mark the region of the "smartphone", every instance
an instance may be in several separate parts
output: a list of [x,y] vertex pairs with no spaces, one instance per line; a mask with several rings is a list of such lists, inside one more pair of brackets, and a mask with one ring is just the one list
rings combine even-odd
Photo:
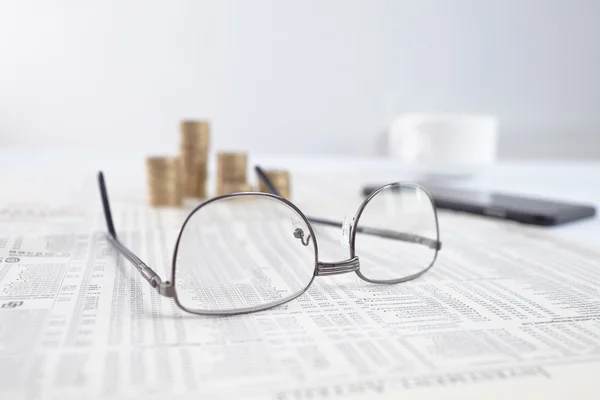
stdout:
[[[546,226],[553,226],[593,217],[597,214],[595,205],[545,199],[540,197],[532,197],[509,193],[501,193],[489,191],[479,191],[422,184],[421,185],[430,193],[434,201],[436,208],[453,210],[491,217],[516,221],[527,224]],[[379,187],[378,186],[368,185],[363,188],[363,195],[367,196]]]

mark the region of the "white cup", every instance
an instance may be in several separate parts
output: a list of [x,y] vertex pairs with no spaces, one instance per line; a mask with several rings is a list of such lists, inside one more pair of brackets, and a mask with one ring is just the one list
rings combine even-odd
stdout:
[[392,124],[389,135],[388,148],[388,154],[392,157],[400,159],[403,163],[426,173],[439,175],[473,174],[495,163],[497,156],[498,128],[498,121],[496,117],[489,115],[465,114],[407,114],[399,116]]

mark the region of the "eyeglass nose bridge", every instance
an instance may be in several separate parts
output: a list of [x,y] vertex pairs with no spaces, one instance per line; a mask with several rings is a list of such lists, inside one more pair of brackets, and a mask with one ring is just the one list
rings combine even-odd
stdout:
[[316,276],[326,276],[342,274],[350,272],[357,271],[360,269],[360,264],[358,256],[345,260],[336,262],[324,262],[318,261],[317,266],[316,272]]

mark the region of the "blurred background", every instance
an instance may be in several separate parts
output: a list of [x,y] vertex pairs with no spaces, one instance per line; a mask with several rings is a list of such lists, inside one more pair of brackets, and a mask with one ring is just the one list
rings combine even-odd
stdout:
[[94,1],[60,1],[0,0],[0,148],[46,148],[53,147],[134,149],[147,152],[176,151],[178,123],[183,118],[207,118],[212,122],[212,146],[222,149],[240,149],[258,153],[297,154],[336,154],[367,156],[385,154],[386,133],[395,116],[410,112],[488,113],[499,117],[499,158],[600,158],[600,0],[301,0],[209,1],[194,0]]

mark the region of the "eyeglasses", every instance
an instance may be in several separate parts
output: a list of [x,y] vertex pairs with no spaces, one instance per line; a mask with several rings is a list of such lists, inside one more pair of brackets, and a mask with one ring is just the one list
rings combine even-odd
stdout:
[[[229,315],[261,311],[283,304],[300,296],[308,289],[316,277],[354,272],[364,281],[380,284],[393,284],[409,281],[422,275],[432,267],[441,248],[437,215],[433,200],[426,190],[419,185],[400,183],[390,183],[379,188],[363,201],[351,222],[343,223],[320,218],[307,217],[292,203],[281,196],[262,169],[256,166],[256,173],[272,193],[244,192],[214,197],[202,203],[190,212],[180,230],[175,245],[172,261],[172,281],[165,281],[119,240],[115,230],[103,173],[98,174],[99,187],[108,231],[107,237],[121,255],[131,262],[141,274],[161,295],[173,298],[179,307],[190,313],[206,315]],[[342,228],[343,241],[349,248],[349,259],[328,263],[319,260],[317,240],[312,225]]]

